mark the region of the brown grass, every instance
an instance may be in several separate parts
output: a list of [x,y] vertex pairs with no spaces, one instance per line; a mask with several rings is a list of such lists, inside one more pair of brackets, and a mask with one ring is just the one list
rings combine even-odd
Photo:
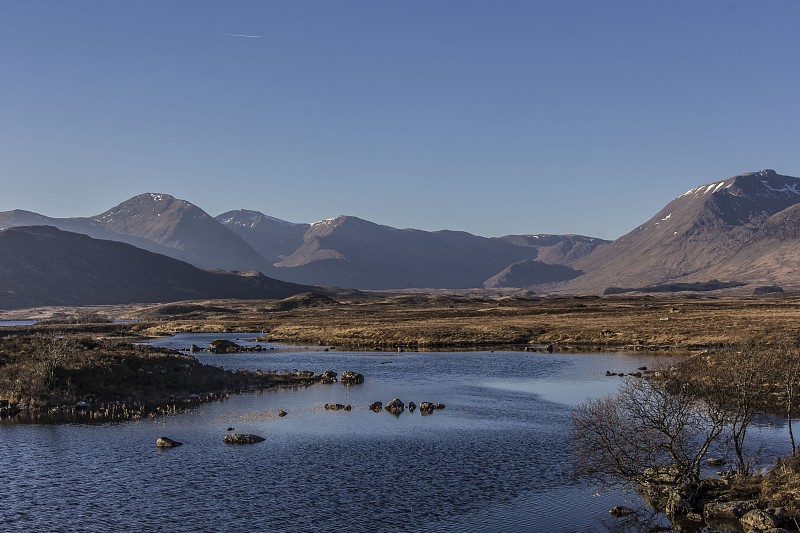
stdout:
[[[366,348],[384,347],[460,347],[477,345],[524,344],[553,344],[558,349],[585,349],[590,350],[699,348],[753,340],[762,344],[795,342],[800,336],[800,296],[740,297],[721,298],[680,296],[658,297],[581,297],[530,299],[518,298],[462,298],[450,296],[405,295],[341,299],[328,305],[274,312],[274,301],[220,301],[203,303],[223,306],[236,312],[226,316],[215,315],[146,322],[130,326],[140,334],[154,335],[193,331],[264,331],[266,339],[278,342],[323,344]],[[137,315],[149,319],[148,309],[141,309]]]

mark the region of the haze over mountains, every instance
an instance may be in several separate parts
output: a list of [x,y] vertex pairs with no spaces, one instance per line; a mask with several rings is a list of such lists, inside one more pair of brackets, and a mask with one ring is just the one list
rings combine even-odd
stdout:
[[[765,169],[698,186],[671,201],[650,220],[613,242],[576,235],[516,235],[488,238],[457,231],[429,231],[393,228],[351,216],[341,216],[311,224],[286,222],[257,211],[236,210],[213,217],[192,203],[163,194],[148,193],[136,196],[97,216],[60,219],[20,210],[0,213],[0,228],[45,225],[106,240],[119,241],[192,264],[198,268],[258,272],[277,279],[308,285],[322,285],[363,289],[519,287],[545,292],[600,293],[609,287],[644,287],[655,284],[705,282],[716,279],[754,285],[776,284],[800,290],[800,179]],[[94,245],[62,233],[49,233],[47,242],[34,230],[14,234],[16,247],[23,238],[50,243],[54,250],[66,250],[54,244],[61,239],[90,250]],[[0,282],[13,289],[13,259],[6,253],[0,261]],[[34,268],[36,255],[30,256],[28,270],[58,277],[58,256],[48,252],[51,270]],[[113,254],[93,256],[85,251],[86,262],[92,257],[98,267],[111,262]]]

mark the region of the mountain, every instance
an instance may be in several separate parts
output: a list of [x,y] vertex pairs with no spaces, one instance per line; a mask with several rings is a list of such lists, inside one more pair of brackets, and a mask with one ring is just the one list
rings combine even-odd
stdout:
[[23,210],[14,210],[6,212],[0,212],[0,230],[21,226],[43,225],[52,226],[62,230],[84,234],[94,238],[124,242],[155,253],[170,254],[172,250],[156,243],[134,235],[122,235],[109,230],[102,224],[90,218],[54,218]]
[[281,279],[309,282],[316,284],[365,289],[423,288],[463,288],[480,287],[485,280],[517,261],[536,258],[536,249],[512,244],[501,240],[476,236],[465,232],[451,231],[426,231],[411,229],[398,229],[377,224],[353,216],[341,216],[309,225],[303,236],[303,242],[297,249],[276,264]]
[[791,206],[773,215],[765,221],[749,241],[727,260],[711,269],[709,273],[702,272],[698,275],[712,275],[720,279],[730,279],[743,280],[754,285],[778,285],[785,288],[800,289],[800,203]]
[[185,200],[181,200],[165,194],[146,193],[130,199],[103,213],[91,218],[94,222],[118,235],[140,238],[158,245],[167,250],[167,254],[201,268],[212,268],[242,271],[254,270],[269,274],[274,271],[270,262],[266,260],[236,234],[198,207]]
[[579,276],[583,273],[566,265],[556,264],[550,264],[536,260],[526,260],[512,264],[496,275],[488,279],[484,284],[485,288],[515,287],[520,288],[531,287],[537,285],[555,283],[573,279]]
[[569,265],[592,252],[597,248],[612,242],[607,240],[579,235],[570,234],[566,235],[536,234],[532,235],[510,235],[498,238],[504,241],[519,246],[525,246],[537,249],[536,259],[542,262],[550,264]]
[[242,271],[254,270],[269,274],[274,272],[271,262],[263,258],[236,234],[199,208],[188,202],[165,194],[146,193],[132,198],[101,214],[93,217],[54,218],[26,211],[17,210],[0,213],[0,229],[30,225],[48,225],[66,231],[84,234],[94,238],[128,243],[139,248],[188,262],[198,267]]
[[264,258],[272,264],[279,262],[299,248],[303,243],[303,237],[306,231],[310,228],[310,224],[298,224],[285,221],[266,215],[257,211],[243,210],[235,210],[218,215],[215,219],[238,235]]
[[780,236],[779,241],[791,248],[796,241],[784,228],[798,213],[793,209],[775,218],[771,218],[800,203],[800,178],[781,175],[769,169],[736,176],[693,188],[669,203],[650,220],[607,246],[601,247],[570,265],[586,273],[563,285],[562,289],[571,292],[600,292],[608,287],[640,287],[668,282],[707,281],[715,278],[731,281],[730,276],[736,276],[736,281],[753,281],[771,278],[765,274],[767,270],[790,264],[799,264],[785,256],[779,258],[772,251],[774,262],[771,267],[763,266],[764,272],[756,276],[751,270],[776,243],[776,234]]
[[85,235],[64,231],[48,226],[29,226],[0,230],[0,309],[56,305],[68,306],[141,302],[163,302],[194,299],[219,298],[282,298],[311,290],[311,287],[282,282],[259,274],[249,275],[203,271],[184,262],[143,250],[124,243],[94,239]]

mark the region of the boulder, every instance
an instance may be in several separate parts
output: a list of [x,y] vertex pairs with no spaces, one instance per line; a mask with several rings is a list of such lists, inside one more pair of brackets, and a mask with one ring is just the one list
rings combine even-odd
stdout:
[[416,409],[417,407],[416,405],[413,401],[408,403],[408,410],[413,413]]
[[331,370],[324,370],[320,377],[320,383],[325,384],[329,384],[337,382],[337,373]]
[[181,446],[183,443],[174,440],[168,437],[162,436],[156,440],[156,446],[160,448],[171,448]]
[[382,411],[383,407],[382,406],[382,402],[378,401],[377,401],[370,404],[369,409],[373,411],[374,412],[378,412]]
[[267,440],[265,438],[257,435],[251,434],[233,433],[231,434],[225,435],[223,441],[227,444],[253,444]]
[[364,376],[359,373],[347,370],[343,371],[339,379],[340,382],[345,385],[359,384],[364,383]]
[[435,404],[434,404],[430,402],[420,402],[419,407],[421,415],[427,415],[432,414],[435,409]]
[[747,530],[763,531],[778,527],[779,523],[777,519],[771,514],[766,511],[758,509],[754,509],[745,513],[740,519],[741,525]]
[[396,415],[400,414],[404,411],[405,407],[404,403],[400,399],[394,398],[387,403],[384,407],[384,410]]
[[705,505],[703,509],[703,514],[706,519],[712,518],[723,519],[738,519],[748,512],[758,508],[754,501],[733,501],[731,502],[710,502]]
[[198,345],[194,344],[193,344],[189,347],[189,351],[193,353],[194,353],[198,352],[202,350]]
[[282,409],[278,411],[277,416],[280,417],[285,417],[288,413]]

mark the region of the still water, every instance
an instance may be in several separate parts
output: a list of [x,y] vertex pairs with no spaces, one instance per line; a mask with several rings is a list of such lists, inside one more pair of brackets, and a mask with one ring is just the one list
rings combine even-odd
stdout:
[[[277,350],[233,355],[199,355],[201,360],[231,368],[266,369],[353,370],[365,374],[366,382],[359,386],[320,385],[294,390],[240,395],[181,414],[158,419],[96,425],[0,425],[0,480],[3,498],[0,502],[0,529],[26,531],[488,531],[603,531],[610,506],[627,502],[619,492],[594,497],[594,488],[572,479],[568,434],[570,409],[585,398],[613,392],[620,381],[604,376],[606,370],[627,371],[658,364],[656,357],[626,354],[563,355],[506,351],[402,353],[343,352],[263,344]],[[431,415],[374,413],[366,408],[374,400],[385,402],[395,397],[413,402],[429,401],[445,403],[447,408]],[[227,446],[221,441],[228,427],[266,437],[266,442],[248,446]],[[203,346],[220,334],[182,336],[157,342],[181,348],[194,343]],[[161,434],[184,442],[185,446],[168,450],[155,449],[154,442]],[[352,404],[351,412],[325,412],[323,403]],[[275,416],[279,408],[289,412],[283,419]]]

